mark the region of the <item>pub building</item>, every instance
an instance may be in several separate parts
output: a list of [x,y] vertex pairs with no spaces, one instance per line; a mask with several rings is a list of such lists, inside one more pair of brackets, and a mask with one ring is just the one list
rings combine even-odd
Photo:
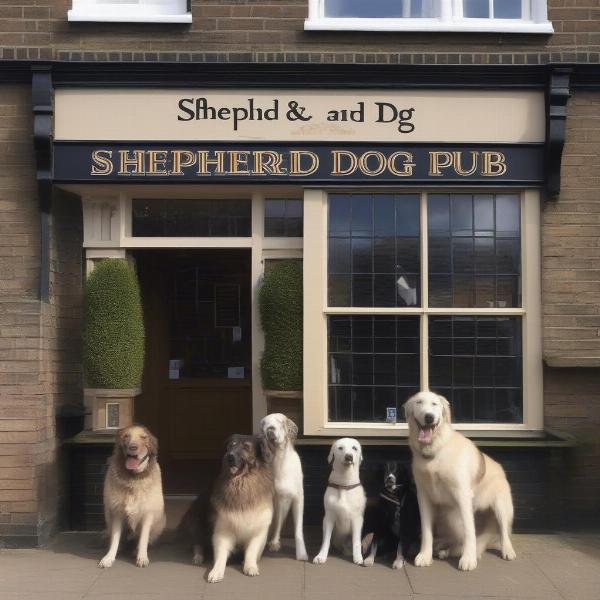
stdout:
[[[22,546],[44,543],[58,530],[103,528],[102,479],[117,429],[135,419],[157,434],[168,510],[179,514],[220,460],[225,438],[233,432],[251,433],[268,411],[285,412],[301,429],[296,443],[304,465],[307,526],[320,524],[329,444],[338,437],[353,436],[364,445],[363,481],[374,492],[380,462],[410,459],[402,404],[418,390],[432,389],[450,400],[454,425],[504,466],[513,489],[517,530],[546,530],[598,523],[600,391],[599,270],[600,69],[592,51],[583,59],[562,54],[531,64],[491,64],[499,49],[488,39],[482,64],[370,64],[355,55],[352,61],[287,60],[287,55],[248,61],[200,59],[140,62],[132,56],[74,56],[72,51],[0,61],[0,122],[7,133],[0,147],[0,216],[3,283],[0,287],[0,476],[0,544]],[[109,393],[90,399],[81,368],[82,285],[101,259],[125,258],[138,275],[144,316],[145,358],[143,377],[129,414],[126,403]],[[284,260],[303,265],[303,383],[300,390],[267,390],[260,375],[266,336],[261,328],[259,296],[264,276]],[[302,31],[308,47],[328,21],[312,12]],[[86,36],[76,25],[85,4],[73,2],[67,36]],[[551,22],[543,19],[522,35],[551,34]],[[368,43],[377,48],[376,33],[370,32]]]

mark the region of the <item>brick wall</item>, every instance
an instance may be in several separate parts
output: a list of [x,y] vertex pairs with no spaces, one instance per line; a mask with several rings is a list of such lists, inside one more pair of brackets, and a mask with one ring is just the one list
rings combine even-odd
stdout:
[[565,526],[580,525],[600,519],[598,508],[600,492],[600,371],[596,369],[582,368],[546,368],[544,373],[545,423],[547,427],[569,432],[577,438],[577,446],[568,454],[568,468],[567,475],[562,482],[561,494],[567,506],[577,507],[577,511],[565,511]]
[[79,203],[58,198],[55,209],[52,254],[52,298],[50,304],[42,304],[38,299],[40,251],[39,230],[39,212],[36,196],[35,170],[32,137],[31,95],[28,87],[3,86],[0,95],[0,248],[0,544],[32,545],[44,540],[56,525],[57,504],[59,499],[56,423],[56,411],[60,404],[81,402],[81,374],[76,342],[79,338],[79,315],[81,276],[81,219]]
[[31,138],[31,100],[28,88],[3,87],[0,97],[0,174],[0,467],[0,533],[4,536],[18,536],[26,543],[33,543],[37,524],[37,492],[36,469],[45,460],[39,443],[45,436],[46,409],[39,374],[42,352],[40,337],[40,305],[36,298],[39,276],[38,210],[35,198],[35,176]]
[[544,315],[544,359],[552,366],[600,366],[600,244],[600,94],[576,92],[568,104],[567,132],[562,165],[562,178],[560,199],[546,204],[543,213],[543,293]]
[[548,9],[555,31],[554,35],[478,34],[453,34],[321,32],[304,32],[303,23],[308,11],[309,0],[192,0],[193,24],[185,25],[68,23],[66,15],[72,0],[5,0],[0,7],[1,57],[7,59],[114,60],[182,60],[312,61],[319,62],[349,62],[454,63],[493,63],[598,62],[600,58],[600,32],[597,25],[600,11],[597,0],[548,0]]

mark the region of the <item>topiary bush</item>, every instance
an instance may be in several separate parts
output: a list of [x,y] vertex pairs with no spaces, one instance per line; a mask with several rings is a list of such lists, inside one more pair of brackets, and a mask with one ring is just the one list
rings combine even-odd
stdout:
[[259,293],[259,299],[261,322],[265,338],[265,349],[261,363],[263,388],[274,390],[301,390],[303,382],[303,287],[301,262],[291,260],[276,263],[264,277],[264,281]]
[[94,270],[86,280],[84,288],[83,361],[86,387],[123,389],[138,387],[141,382],[144,360],[144,327],[139,285],[135,271],[124,259],[104,259],[97,263]]

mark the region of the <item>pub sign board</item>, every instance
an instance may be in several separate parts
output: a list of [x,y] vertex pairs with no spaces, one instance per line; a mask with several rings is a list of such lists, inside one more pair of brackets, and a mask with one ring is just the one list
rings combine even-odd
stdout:
[[147,182],[175,183],[230,182],[288,182],[335,185],[354,184],[384,184],[425,183],[429,184],[466,183],[537,185],[543,181],[543,147],[537,144],[523,145],[457,145],[341,144],[333,146],[328,143],[293,145],[273,143],[237,144],[217,142],[207,144],[131,143],[125,144],[94,142],[56,142],[54,150],[54,180],[60,182],[134,183]]
[[480,183],[540,184],[543,178],[543,147],[545,133],[543,93],[534,91],[430,90],[230,90],[58,89],[55,98],[54,153],[54,180],[61,182],[204,182],[208,181],[295,182],[327,184]]

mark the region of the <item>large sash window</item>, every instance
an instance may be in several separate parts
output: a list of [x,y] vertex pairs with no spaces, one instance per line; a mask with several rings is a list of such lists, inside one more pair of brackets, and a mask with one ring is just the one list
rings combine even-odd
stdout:
[[[332,428],[365,431],[404,427],[402,405],[418,389],[433,389],[449,399],[455,423],[467,429],[531,429],[540,428],[541,366],[539,355],[539,231],[538,196],[536,192],[335,193],[319,195],[311,191],[305,209],[305,290],[316,277],[308,272],[319,248],[308,249],[313,231],[308,222],[320,212],[325,268],[322,279],[321,335],[324,339],[321,358],[310,350],[304,355],[312,375],[308,388],[318,390],[325,404],[321,409],[306,403],[308,432],[316,433]],[[327,385],[317,386],[313,381],[319,358],[324,360],[322,375]],[[305,318],[317,302],[311,299]],[[312,321],[307,327],[317,333]]]

